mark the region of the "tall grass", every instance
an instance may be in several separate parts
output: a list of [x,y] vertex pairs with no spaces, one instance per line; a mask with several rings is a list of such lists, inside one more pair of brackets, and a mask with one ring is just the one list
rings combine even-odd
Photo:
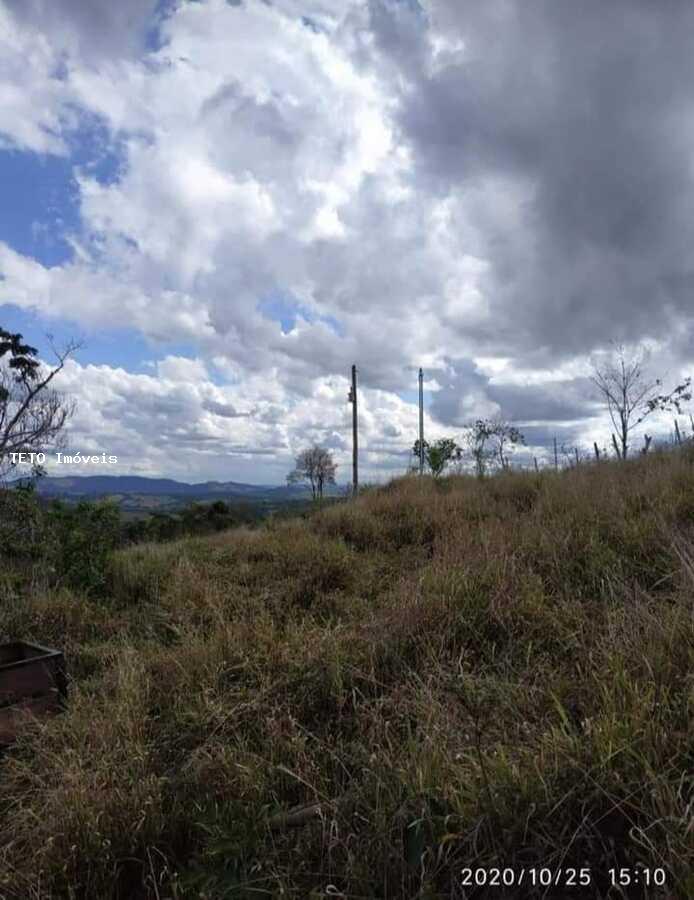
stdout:
[[[0,636],[32,638],[65,648],[73,676],[68,712],[26,732],[0,764],[0,898],[364,897],[694,897],[694,458],[685,450],[554,473],[507,473],[485,481],[454,475],[441,483],[409,476],[302,520],[118,552],[111,561],[108,599],[96,602],[65,591],[17,594],[10,580],[0,581]],[[482,888],[464,895],[459,872],[464,867],[591,867],[591,888]],[[608,869],[639,865],[664,868],[668,885],[609,890]],[[282,814],[303,808],[292,826]]]

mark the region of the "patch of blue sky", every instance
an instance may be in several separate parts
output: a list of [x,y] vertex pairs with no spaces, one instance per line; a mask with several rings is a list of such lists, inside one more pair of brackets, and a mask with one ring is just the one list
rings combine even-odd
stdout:
[[[152,21],[145,35],[145,48],[150,53],[156,53],[161,50],[166,46],[161,27],[163,23],[182,3],[187,4],[203,5],[206,0],[158,0],[155,7],[152,17]],[[226,0],[227,5],[232,6],[239,7],[243,5],[242,0]]]
[[319,320],[323,322],[329,326],[337,336],[342,338],[346,336],[346,330],[342,324],[338,320],[331,316],[320,316]]
[[341,323],[331,315],[324,316],[317,314],[295,300],[289,295],[278,293],[266,297],[259,301],[256,308],[265,318],[279,322],[283,333],[289,333],[296,325],[299,318],[311,324],[319,321],[325,323],[339,337],[345,337],[345,330]]
[[[74,358],[82,365],[108,365],[114,368],[122,368],[134,374],[151,374],[153,365],[169,356],[196,358],[194,345],[183,342],[168,342],[148,341],[140,332],[130,328],[121,328],[86,332],[77,324],[65,319],[49,320],[32,311],[23,309],[11,304],[2,304],[0,308],[0,326],[14,333],[20,332],[29,344],[37,348],[41,356],[48,361],[51,357],[50,343],[47,335],[51,335],[55,345],[59,350],[71,340],[83,341],[83,345],[75,354]],[[221,377],[215,376],[210,379],[221,384],[226,382]]]
[[0,214],[0,239],[17,252],[35,259],[47,267],[60,265],[72,259],[74,253],[67,237],[80,233],[81,227],[79,190],[75,175],[76,169],[80,169],[103,184],[111,184],[121,176],[125,158],[122,145],[114,145],[104,124],[95,116],[80,115],[80,127],[66,136],[70,153],[68,157],[38,154],[30,151],[0,150],[0,182],[2,186],[3,202]]
[[102,118],[94,114],[81,110],[79,114],[79,126],[66,136],[70,149],[70,160],[73,167],[80,169],[103,185],[110,185],[119,181],[126,169],[127,157],[123,135],[114,135],[108,128]]
[[156,53],[165,46],[161,30],[161,25],[171,12],[175,10],[176,4],[175,0],[158,0],[155,9],[150,26],[147,30],[145,37],[145,47],[148,52]]
[[295,326],[299,315],[300,305],[288,298],[281,295],[272,295],[259,301],[256,306],[257,311],[265,318],[270,320],[279,322],[283,333],[289,333]]
[[72,249],[65,239],[66,235],[78,231],[80,224],[78,189],[73,176],[72,163],[69,159],[53,156],[42,156],[29,152],[0,150],[0,181],[2,185],[3,201],[0,217],[0,239],[22,255],[33,257],[46,266],[60,265],[72,257]]
[[[409,404],[418,405],[419,399],[419,393],[418,388],[412,390],[398,391],[396,395],[405,402]],[[425,391],[424,402],[424,406],[426,410],[427,404],[426,393]]]

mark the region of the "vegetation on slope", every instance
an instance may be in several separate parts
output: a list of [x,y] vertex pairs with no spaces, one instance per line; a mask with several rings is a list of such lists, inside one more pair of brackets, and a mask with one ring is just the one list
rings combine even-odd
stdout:
[[[618,463],[586,465],[565,473],[506,472],[492,479],[407,477],[301,520],[118,551],[109,563],[107,600],[41,587],[22,593],[0,573],[0,636],[32,638],[64,649],[73,675],[69,711],[24,735],[0,763],[0,896],[11,898],[357,897],[361,898],[694,896],[694,617],[694,454],[685,448]],[[463,893],[460,874],[463,867],[591,867],[591,888],[469,888]],[[640,865],[665,869],[668,887],[609,889],[608,868]],[[307,807],[294,825],[280,814]]]

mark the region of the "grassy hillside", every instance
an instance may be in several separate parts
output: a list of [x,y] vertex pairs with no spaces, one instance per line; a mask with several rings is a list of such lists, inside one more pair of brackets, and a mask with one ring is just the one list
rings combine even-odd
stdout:
[[[694,455],[690,449],[558,473],[511,473],[488,480],[404,478],[310,518],[121,552],[112,560],[108,601],[35,589],[22,597],[0,578],[0,636],[33,638],[65,649],[73,678],[69,712],[26,735],[0,764],[0,896],[10,898],[357,897],[361,898],[532,897],[693,897],[694,882]],[[461,887],[463,867],[590,867],[591,887]],[[665,870],[667,888],[633,887],[609,892],[608,868],[640,865]]]

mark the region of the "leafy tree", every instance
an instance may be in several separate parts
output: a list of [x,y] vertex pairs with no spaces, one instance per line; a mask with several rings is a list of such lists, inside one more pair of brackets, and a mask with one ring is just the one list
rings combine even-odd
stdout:
[[81,501],[73,506],[58,500],[50,505],[46,515],[46,523],[53,542],[51,552],[55,572],[59,581],[88,594],[102,595],[106,590],[108,585],[108,566],[110,555],[121,543],[121,531],[120,510],[113,501]]
[[47,548],[47,531],[45,517],[37,500],[34,481],[30,480],[12,489],[0,489],[0,553],[0,558],[37,560],[44,556]]
[[[430,445],[427,441],[423,441],[424,455],[425,462],[434,478],[438,478],[443,472],[449,463],[460,459],[462,454],[462,450],[453,439],[447,438],[442,438]],[[414,443],[412,452],[418,460],[420,456],[420,442],[418,438]]]
[[313,499],[322,499],[325,484],[335,484],[335,477],[337,466],[328,450],[315,445],[300,452],[295,461],[295,468],[287,477],[287,483],[292,484],[308,481],[311,487]]
[[0,327],[0,476],[5,475],[16,465],[11,454],[41,452],[49,446],[57,444],[66,421],[74,410],[74,404],[67,403],[51,386],[51,382],[63,368],[68,357],[80,346],[71,341],[63,352],[54,351],[58,363],[51,369],[44,368],[37,358],[38,351],[24,342],[21,334],[14,334]]
[[32,482],[26,485],[0,490],[0,559],[35,564],[43,577],[47,577],[52,584],[69,586],[89,594],[103,594],[107,585],[110,553],[121,544],[120,511],[113,503],[82,501],[75,505],[56,500],[47,505],[40,502]]
[[483,477],[490,462],[496,461],[502,469],[506,469],[510,466],[509,452],[514,444],[525,444],[525,438],[517,427],[501,419],[479,419],[465,427],[465,437],[464,441],[473,459],[478,476]]
[[594,360],[591,379],[607,409],[616,432],[611,437],[618,458],[627,459],[630,435],[654,411],[676,411],[681,414],[681,402],[692,400],[690,390],[691,378],[687,378],[668,393],[663,395],[656,390],[662,385],[661,378],[650,378],[646,371],[647,352],[643,346],[630,354],[623,345],[612,342],[613,348],[607,360],[601,363]]

